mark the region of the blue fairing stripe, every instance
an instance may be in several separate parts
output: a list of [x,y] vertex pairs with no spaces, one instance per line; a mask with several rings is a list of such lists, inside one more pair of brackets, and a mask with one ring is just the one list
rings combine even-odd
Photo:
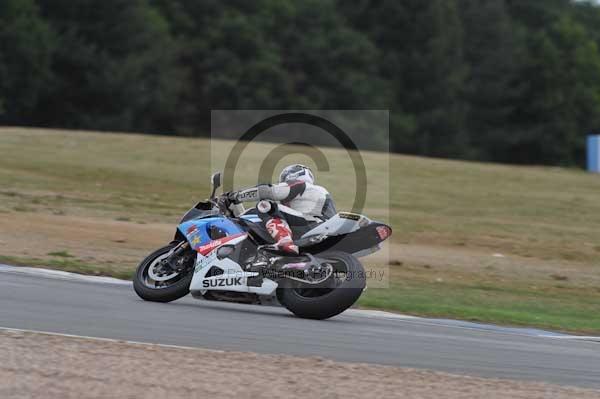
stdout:
[[211,240],[208,233],[211,226],[217,227],[225,232],[229,236],[237,234],[244,233],[244,231],[241,227],[225,217],[219,216],[192,220],[183,223],[178,226],[178,230],[184,235],[194,250],[197,250],[204,245],[208,244]]

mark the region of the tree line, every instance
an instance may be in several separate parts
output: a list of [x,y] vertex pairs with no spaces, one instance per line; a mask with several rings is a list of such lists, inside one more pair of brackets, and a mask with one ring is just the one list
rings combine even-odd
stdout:
[[0,5],[0,124],[190,135],[209,135],[211,109],[390,109],[391,149],[395,152],[496,162],[582,166],[585,158],[585,134],[600,128],[600,7],[586,1],[558,0],[269,0],[1,0]]

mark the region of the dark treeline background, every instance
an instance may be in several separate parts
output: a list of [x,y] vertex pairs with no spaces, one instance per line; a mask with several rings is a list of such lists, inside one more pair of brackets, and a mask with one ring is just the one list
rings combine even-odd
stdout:
[[396,152],[501,162],[567,165],[582,165],[585,157],[585,134],[600,127],[600,8],[584,1],[554,0],[300,0],[0,0],[0,124],[5,124],[190,135],[209,135],[211,109],[390,109],[392,149]]

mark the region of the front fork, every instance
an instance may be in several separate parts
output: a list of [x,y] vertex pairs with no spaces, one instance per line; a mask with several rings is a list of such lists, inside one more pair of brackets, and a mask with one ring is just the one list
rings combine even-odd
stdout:
[[183,270],[183,266],[185,266],[180,263],[175,262],[190,246],[187,241],[182,241],[172,250],[168,257],[161,261],[163,268],[168,268],[174,271],[179,273]]

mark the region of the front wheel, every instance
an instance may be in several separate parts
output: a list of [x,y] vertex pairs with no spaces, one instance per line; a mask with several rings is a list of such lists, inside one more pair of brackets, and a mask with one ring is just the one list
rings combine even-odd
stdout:
[[342,313],[356,302],[362,293],[366,285],[366,278],[363,266],[354,255],[339,251],[331,251],[317,255],[318,258],[323,260],[321,264],[332,268],[333,272],[330,278],[325,282],[316,286],[304,283],[294,282],[277,289],[277,295],[279,302],[298,317],[313,319],[326,319]]
[[162,302],[170,302],[185,296],[189,293],[189,288],[193,275],[194,254],[187,251],[179,258],[174,261],[179,263],[181,272],[177,272],[161,264],[179,244],[175,243],[161,248],[155,251],[143,260],[138,267],[133,279],[133,286],[135,291],[139,297],[147,301]]

